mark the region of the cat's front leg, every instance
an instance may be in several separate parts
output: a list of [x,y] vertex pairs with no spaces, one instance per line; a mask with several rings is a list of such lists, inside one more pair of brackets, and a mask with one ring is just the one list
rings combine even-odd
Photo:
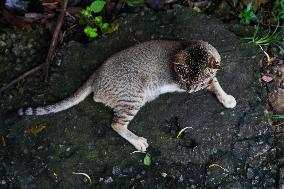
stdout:
[[209,85],[207,89],[214,94],[215,94],[220,103],[221,103],[227,108],[234,108],[236,106],[236,102],[235,98],[231,95],[229,95],[223,90],[218,81],[216,77],[215,77]]
[[122,108],[118,107],[115,109],[114,110],[114,117],[112,125],[112,128],[121,136],[129,142],[138,150],[142,152],[145,152],[148,146],[147,139],[140,137],[136,135],[127,128],[127,127],[129,123],[134,117],[137,113],[139,109],[138,107],[134,107],[124,106],[121,105]]

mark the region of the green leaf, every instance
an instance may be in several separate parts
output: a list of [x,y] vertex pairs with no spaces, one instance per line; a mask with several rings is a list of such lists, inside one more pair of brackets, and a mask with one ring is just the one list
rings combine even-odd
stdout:
[[92,28],[91,26],[86,26],[84,30],[84,32],[87,36],[91,38],[95,38],[98,37],[97,30],[96,28]]
[[88,7],[84,10],[83,8],[82,13],[85,17],[90,17],[91,15],[91,11],[90,7]]
[[102,16],[96,16],[95,19],[96,24],[100,25],[101,24],[103,19],[102,20]]
[[144,165],[149,166],[151,165],[152,161],[150,156],[147,152],[144,158]]
[[249,3],[246,8],[242,10],[238,17],[240,18],[240,23],[243,24],[249,24],[251,20],[253,20],[257,19],[257,18],[253,11],[252,10],[252,3]]
[[249,11],[252,9],[252,5],[253,5],[251,1],[247,6],[246,10]]
[[167,178],[167,173],[163,172],[162,171],[161,176],[165,178],[166,176]]
[[101,26],[102,33],[103,32],[108,32],[110,29],[110,24],[106,23],[103,23]]
[[193,9],[195,12],[201,13],[203,11],[198,7],[194,6]]
[[272,115],[272,119],[284,119],[284,115]]
[[90,6],[91,10],[95,13],[98,13],[102,11],[106,3],[104,0],[97,0],[93,2]]
[[255,14],[252,12],[250,12],[249,15],[250,19],[256,19],[257,18]]
[[143,0],[127,0],[126,2],[128,6],[133,6],[131,7],[135,6],[139,6],[145,4],[145,1]]

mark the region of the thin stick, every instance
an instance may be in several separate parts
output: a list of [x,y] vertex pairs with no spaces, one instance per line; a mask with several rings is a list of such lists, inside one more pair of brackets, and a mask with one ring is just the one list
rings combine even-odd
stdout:
[[2,140],[2,144],[4,148],[6,145],[6,144],[5,140],[3,136],[1,136]]
[[0,89],[0,94],[5,90],[7,89],[19,81],[23,79],[29,75],[45,67],[45,64],[41,64],[37,66],[26,72],[17,78],[13,80],[9,83],[1,88]]
[[52,39],[50,46],[45,62],[46,67],[45,74],[46,72],[45,79],[46,81],[47,79],[49,70],[50,62],[52,61],[55,48],[57,44],[58,40],[59,33],[60,33],[63,21],[67,8],[68,0],[64,0],[64,4],[62,6],[61,13],[58,18],[57,21],[56,27],[53,34]]
[[62,24],[67,8],[68,0],[64,0],[64,3],[62,7],[63,7],[61,13],[58,18],[57,20],[57,24],[54,32],[53,35],[49,50],[45,61],[44,63],[39,65],[24,73],[24,74],[13,80],[9,83],[1,88],[0,89],[0,94],[7,89],[19,81],[23,79],[29,75],[45,67],[46,75],[45,79],[47,79],[48,75],[49,65],[51,60],[52,60],[55,47],[57,45],[58,35],[61,29]]

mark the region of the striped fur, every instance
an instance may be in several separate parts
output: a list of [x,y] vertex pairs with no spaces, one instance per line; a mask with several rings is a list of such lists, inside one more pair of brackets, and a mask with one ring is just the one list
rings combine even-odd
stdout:
[[18,115],[24,116],[37,115],[42,115],[59,112],[67,109],[72,107],[72,106],[76,105],[82,101],[89,95],[91,94],[92,90],[92,84],[94,75],[92,76],[91,76],[89,80],[81,87],[71,96],[61,101],[54,104],[43,107],[38,107],[34,108],[30,107],[26,108],[20,108],[18,111]]
[[112,127],[115,131],[133,145],[137,150],[146,151],[148,144],[145,138],[139,137],[127,129],[128,125],[139,111],[146,103],[155,99],[162,94],[172,92],[194,92],[209,87],[209,90],[215,94],[220,102],[226,107],[233,108],[236,104],[234,97],[225,93],[215,77],[217,70],[221,60],[220,56],[216,49],[208,43],[201,41],[171,41],[161,40],[159,41],[151,41],[139,44],[122,51],[110,57],[102,65],[80,89],[72,96],[58,103],[44,107],[21,109],[18,111],[19,115],[41,115],[58,112],[69,108],[77,104],[86,98],[90,93],[94,92],[94,101],[102,103],[112,108],[114,112]]

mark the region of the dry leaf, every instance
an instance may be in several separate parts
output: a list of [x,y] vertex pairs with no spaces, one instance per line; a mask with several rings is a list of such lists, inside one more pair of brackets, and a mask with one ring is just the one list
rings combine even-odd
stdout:
[[262,80],[266,82],[269,82],[273,80],[273,78],[269,76],[268,76],[265,75],[261,77],[261,81]]
[[36,125],[30,128],[25,129],[25,131],[23,132],[36,135],[44,129],[46,128],[46,126],[42,124],[38,124],[40,125]]

